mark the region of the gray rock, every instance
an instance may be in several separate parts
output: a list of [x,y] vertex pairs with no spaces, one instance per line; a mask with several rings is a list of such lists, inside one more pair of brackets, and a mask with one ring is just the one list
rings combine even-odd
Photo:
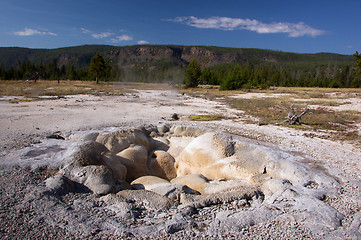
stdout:
[[55,134],[47,135],[46,138],[51,139],[65,140],[65,138],[58,133],[53,133]]
[[132,208],[133,208],[132,204],[128,203],[124,198],[117,196],[113,194],[108,194],[100,198],[100,200],[106,203],[106,204],[105,208],[108,209],[116,214],[117,217],[124,219],[133,219],[134,215],[133,217]]
[[61,195],[65,194],[69,192],[73,192],[74,190],[74,183],[64,175],[56,175],[54,176],[49,178],[45,180],[45,183],[48,190],[56,194]]
[[124,198],[128,200],[129,201],[133,201],[143,205],[148,209],[153,210],[162,210],[169,209],[174,203],[169,199],[157,193],[151,191],[145,190],[125,190],[117,193],[116,196],[119,196]]
[[156,126],[152,125],[145,125],[139,128],[139,130],[143,132],[146,136],[150,136],[152,133],[156,135],[158,135],[158,128]]
[[240,189],[232,191],[216,193],[214,194],[195,196],[191,196],[187,194],[182,195],[181,201],[182,205],[179,207],[181,208],[190,206],[196,208],[201,208],[221,204],[230,203],[236,200],[244,199],[251,204],[250,202],[255,200],[263,202],[263,194],[256,188],[252,188],[248,189],[244,189],[240,190]]
[[172,234],[179,231],[184,229],[188,224],[189,226],[189,219],[186,219],[183,214],[179,213],[176,213],[178,214],[175,214],[171,220],[172,221],[167,222],[165,226],[164,231],[166,233]]
[[174,113],[171,118],[174,120],[179,120],[179,117],[177,113]]
[[109,155],[109,151],[103,144],[96,142],[86,142],[86,143],[80,146],[77,152],[74,153],[74,156],[72,162],[76,165],[80,166],[97,165],[104,165],[106,164],[103,157],[107,155]]
[[163,185],[151,189],[151,191],[155,192],[172,200],[174,200],[179,201],[181,197],[180,197],[182,193],[191,194],[198,194],[200,193],[192,189],[185,185],[177,184],[163,184]]
[[170,131],[170,126],[168,124],[165,124],[158,126],[158,129],[159,133],[164,134]]
[[134,189],[128,182],[120,180],[117,180],[114,187],[114,192],[116,193],[123,190],[134,190]]
[[90,133],[84,136],[82,140],[85,142],[89,142],[88,141],[92,142],[96,141],[97,138],[99,134],[98,132],[92,132],[94,133]]
[[83,168],[79,171],[75,177],[78,181],[86,186],[95,193],[98,194],[103,195],[112,192],[115,185],[115,180],[113,176],[113,174],[110,168],[106,166],[103,165],[99,166],[91,165]]
[[236,233],[240,232],[242,228],[251,226],[267,221],[274,219],[277,215],[277,213],[265,207],[256,208],[246,211],[237,212],[229,211],[223,211],[217,213],[215,219],[211,223],[208,232],[213,234],[226,233],[224,232],[231,233]]
[[168,151],[170,143],[168,139],[164,137],[157,137],[155,138],[150,138],[149,141],[151,145],[151,149],[154,150],[159,150]]
[[267,178],[261,187],[261,189],[262,191],[266,197],[266,200],[272,203],[273,203],[275,196],[273,196],[279,194],[277,193],[282,193],[287,190],[285,189],[290,189],[294,190],[294,188],[291,182],[285,179],[275,178],[269,178],[268,180]]
[[191,216],[197,212],[198,211],[194,208],[190,206],[188,206],[180,209],[180,213],[185,216]]
[[[302,195],[297,198],[293,198],[294,200],[294,204],[291,208],[294,214],[293,215],[297,222],[303,222],[304,225],[310,229],[313,233],[320,234],[334,230],[341,227],[342,221],[344,219],[344,215],[339,212],[322,201],[306,195]],[[283,202],[287,205],[286,201]]]

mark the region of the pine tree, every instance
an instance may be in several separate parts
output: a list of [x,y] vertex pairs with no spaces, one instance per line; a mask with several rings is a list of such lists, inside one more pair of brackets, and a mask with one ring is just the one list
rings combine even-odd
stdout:
[[237,65],[235,66],[227,72],[226,77],[223,81],[220,86],[220,90],[234,90],[242,88],[246,83],[247,85],[247,74],[244,68],[242,70],[240,65]]
[[185,88],[189,88],[196,87],[198,86],[201,74],[201,69],[199,63],[194,59],[192,59],[189,64],[185,70],[185,74],[184,85]]
[[361,87],[361,54],[359,54],[356,50],[356,52],[353,56],[356,62],[355,64],[357,69],[356,72],[356,76],[353,80],[351,84],[351,87]]
[[361,76],[361,54],[360,54],[356,51],[355,55],[354,53],[353,56],[356,62],[355,64],[357,68],[357,74],[360,78]]
[[99,82],[99,77],[108,75],[110,72],[110,67],[109,63],[106,62],[101,54],[96,54],[91,60],[89,67],[89,74],[94,77],[95,77],[97,85]]

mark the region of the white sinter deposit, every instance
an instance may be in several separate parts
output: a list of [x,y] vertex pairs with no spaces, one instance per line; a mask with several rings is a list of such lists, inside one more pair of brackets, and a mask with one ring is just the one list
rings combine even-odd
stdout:
[[[323,173],[313,171],[305,165],[300,163],[301,157],[260,145],[223,132],[210,131],[205,128],[163,125],[158,127],[150,126],[132,129],[121,129],[108,132],[98,132],[70,135],[67,140],[49,140],[31,149],[24,149],[20,160],[22,165],[28,165],[34,172],[44,168],[60,169],[55,175],[46,179],[43,186],[34,186],[27,199],[42,209],[38,217],[54,225],[60,225],[65,220],[69,223],[63,227],[78,234],[89,233],[95,228],[100,228],[103,234],[145,236],[160,236],[165,233],[171,233],[191,230],[197,235],[207,236],[220,235],[237,235],[242,229],[272,221],[288,221],[300,223],[314,236],[324,236],[340,228],[344,215],[323,201],[328,197],[334,197],[342,186],[335,179]],[[229,205],[233,207],[215,211],[209,219],[198,221],[194,218],[202,209]],[[84,194],[94,192],[89,199],[79,199],[69,204],[65,214],[62,198],[68,194]],[[92,208],[105,211],[113,216],[98,219],[97,215],[90,214],[76,218],[82,209],[89,212]],[[44,200],[43,194],[56,197]],[[40,161],[42,157],[48,161]]]
[[[69,239],[130,238],[219,239],[223,238],[238,239],[262,239],[266,238],[289,239],[360,239],[361,207],[358,189],[360,185],[358,179],[345,177],[345,172],[329,171],[318,162],[317,151],[313,149],[314,159],[306,149],[304,154],[292,151],[292,147],[285,144],[280,147],[269,142],[285,142],[286,135],[281,130],[279,136],[263,135],[263,139],[269,137],[273,140],[266,143],[239,136],[239,131],[243,131],[239,123],[228,126],[230,121],[224,121],[218,125],[168,121],[163,119],[163,123],[151,125],[115,127],[71,132],[62,139],[44,139],[30,146],[7,151],[1,159],[2,211],[10,211],[9,217],[5,214],[1,224],[14,232],[0,231],[0,237],[25,235],[37,237]],[[297,135],[290,139],[294,142],[306,140]],[[28,230],[13,226],[23,221]],[[271,130],[269,126],[260,127],[264,134]],[[17,212],[19,218],[13,217],[12,212]],[[304,141],[305,146],[311,143]]]

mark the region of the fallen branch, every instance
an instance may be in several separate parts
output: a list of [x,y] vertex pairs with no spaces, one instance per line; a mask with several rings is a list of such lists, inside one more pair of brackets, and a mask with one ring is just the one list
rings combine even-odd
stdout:
[[282,122],[282,124],[297,125],[302,125],[301,121],[301,117],[306,114],[309,110],[307,106],[306,108],[303,112],[298,115],[296,113],[294,109],[294,104],[292,104],[290,108],[291,108],[291,112],[289,112],[287,118],[286,116],[286,120]]

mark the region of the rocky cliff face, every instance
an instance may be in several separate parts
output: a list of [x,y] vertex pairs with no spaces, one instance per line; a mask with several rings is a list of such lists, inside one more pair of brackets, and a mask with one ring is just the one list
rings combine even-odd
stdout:
[[201,47],[190,47],[183,56],[183,58],[189,62],[192,58],[195,58],[201,65],[206,66],[208,67],[227,62],[228,63],[236,62],[240,60],[239,55],[241,55],[240,50],[235,50],[237,51],[225,53],[212,51],[208,49]]
[[116,59],[120,67],[135,63],[152,62],[163,60],[171,61],[180,66],[185,66],[189,63],[192,58],[194,58],[204,67],[208,67],[216,65],[222,63],[236,62],[242,60],[241,54],[241,50],[236,50],[232,52],[223,53],[210,50],[204,47],[193,46],[193,47],[160,46],[159,46],[132,46],[134,47],[121,48],[114,50],[107,54],[108,57]]

